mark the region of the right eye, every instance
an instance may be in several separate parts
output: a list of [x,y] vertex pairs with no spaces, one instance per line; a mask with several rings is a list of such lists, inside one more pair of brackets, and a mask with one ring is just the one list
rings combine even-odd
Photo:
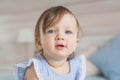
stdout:
[[55,33],[57,31],[53,30],[48,30],[47,33]]

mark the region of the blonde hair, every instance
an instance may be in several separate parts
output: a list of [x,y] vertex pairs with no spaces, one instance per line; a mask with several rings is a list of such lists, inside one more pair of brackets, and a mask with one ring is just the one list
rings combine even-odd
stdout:
[[76,24],[78,28],[78,33],[77,37],[79,37],[79,31],[81,30],[80,27],[79,23],[77,19],[72,12],[65,7],[61,6],[55,6],[57,7],[52,7],[44,11],[38,20],[35,28],[35,48],[36,46],[35,50],[36,48],[35,52],[35,56],[39,56],[43,50],[41,46],[41,48],[37,46],[39,45],[40,47],[40,31],[43,31],[44,35],[47,28],[56,24],[58,23],[56,22],[59,22],[64,15],[65,14],[69,13],[70,14],[74,16],[76,20],[76,23],[78,24]]

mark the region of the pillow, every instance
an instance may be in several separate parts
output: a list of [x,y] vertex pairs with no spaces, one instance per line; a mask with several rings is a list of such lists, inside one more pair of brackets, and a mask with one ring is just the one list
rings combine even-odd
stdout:
[[120,80],[120,35],[116,37],[111,41],[111,42],[99,50],[100,51],[94,52],[96,53],[92,55],[89,59],[91,61],[99,68],[104,75],[106,77],[110,80]]

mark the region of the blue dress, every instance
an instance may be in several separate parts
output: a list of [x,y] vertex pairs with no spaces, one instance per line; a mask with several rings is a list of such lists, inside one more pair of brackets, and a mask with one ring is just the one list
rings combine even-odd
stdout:
[[34,64],[35,71],[39,80],[84,80],[86,73],[86,61],[84,56],[82,55],[77,56],[79,55],[76,56],[72,59],[69,61],[70,65],[70,72],[66,74],[61,75],[61,74],[56,73],[50,66],[44,58],[45,57],[40,56],[36,58],[33,58],[28,61],[24,62],[21,63],[16,65],[15,67],[16,71],[16,74],[17,80],[24,80],[24,76],[27,69],[30,65]]

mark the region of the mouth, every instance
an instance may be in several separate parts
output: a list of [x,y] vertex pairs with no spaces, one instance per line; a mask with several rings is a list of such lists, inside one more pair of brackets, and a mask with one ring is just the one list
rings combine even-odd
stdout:
[[57,48],[55,49],[62,50],[66,47],[66,46],[62,44],[59,44],[55,46]]
[[61,44],[57,44],[59,45],[56,45],[56,47],[65,47],[65,46]]

